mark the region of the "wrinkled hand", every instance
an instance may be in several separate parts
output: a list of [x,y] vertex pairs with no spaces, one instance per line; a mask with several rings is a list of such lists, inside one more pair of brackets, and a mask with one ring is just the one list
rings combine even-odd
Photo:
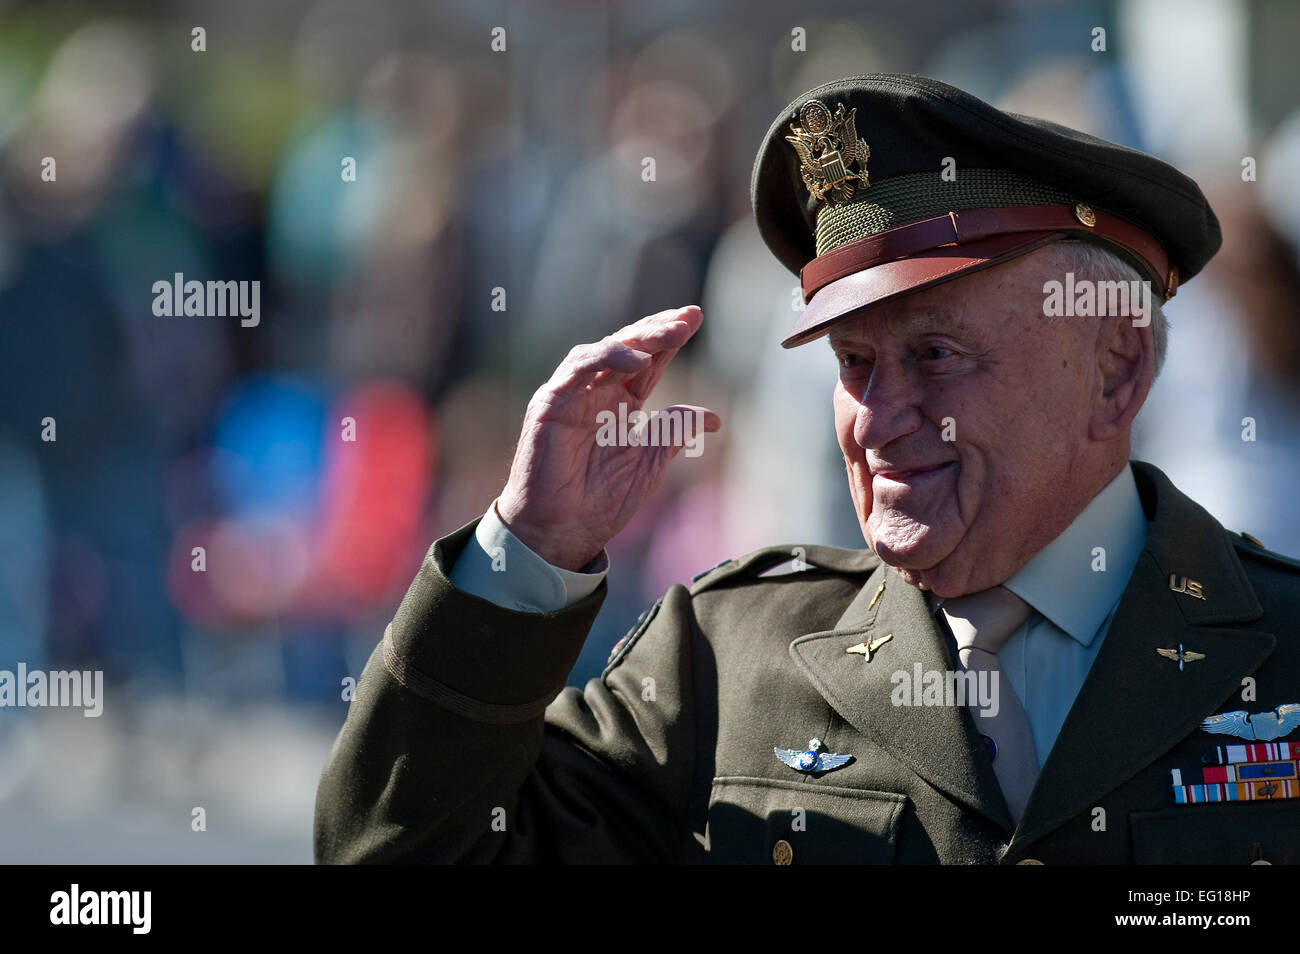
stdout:
[[[696,305],[656,313],[627,326],[596,343],[575,346],[529,402],[507,485],[496,503],[500,517],[513,534],[552,565],[577,571],[600,554],[610,539],[627,524],[664,477],[668,463],[684,446],[601,446],[597,440],[601,410],[619,416],[619,403],[625,404],[628,415],[642,407],[670,361],[701,325],[704,317]],[[706,433],[721,428],[721,417],[706,408],[677,404],[671,408],[692,416],[701,413]]]

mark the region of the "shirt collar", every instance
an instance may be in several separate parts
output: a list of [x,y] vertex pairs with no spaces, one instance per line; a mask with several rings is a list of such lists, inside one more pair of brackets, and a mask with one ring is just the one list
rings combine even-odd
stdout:
[[1004,584],[1046,618],[1085,647],[1090,645],[1123,593],[1146,541],[1147,523],[1131,467],[1126,465],[1089,503],[1073,522]]

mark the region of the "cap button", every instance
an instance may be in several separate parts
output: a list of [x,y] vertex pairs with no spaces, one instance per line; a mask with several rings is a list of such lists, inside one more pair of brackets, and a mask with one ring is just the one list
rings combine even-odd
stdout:
[[1074,215],[1079,222],[1085,226],[1090,228],[1095,226],[1096,222],[1096,216],[1092,208],[1088,205],[1084,203],[1077,203],[1074,208]]
[[773,846],[772,856],[774,864],[783,866],[792,864],[793,858],[793,849],[789,842],[784,839],[780,839]]

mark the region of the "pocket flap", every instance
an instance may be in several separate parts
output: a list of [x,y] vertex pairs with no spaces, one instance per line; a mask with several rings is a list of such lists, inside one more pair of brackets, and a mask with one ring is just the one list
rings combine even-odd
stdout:
[[716,777],[712,787],[706,831],[706,847],[713,861],[723,863],[772,864],[777,843],[783,840],[788,847],[777,851],[792,864],[880,864],[893,862],[898,823],[907,798],[900,794],[749,777]]
[[1250,801],[1237,803],[1213,803],[1134,813],[1130,817],[1135,862],[1141,864],[1248,864],[1260,859],[1276,864],[1300,864],[1300,805],[1286,801],[1265,802]]

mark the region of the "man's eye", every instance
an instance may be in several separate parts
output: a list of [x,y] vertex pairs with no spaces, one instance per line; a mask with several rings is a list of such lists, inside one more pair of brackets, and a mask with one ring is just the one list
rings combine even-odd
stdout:
[[865,363],[863,359],[860,355],[849,353],[843,353],[839,355],[839,363],[841,368],[848,369],[859,367]]
[[952,356],[956,353],[951,349],[940,346],[931,346],[923,351],[922,356],[923,360],[940,360]]

